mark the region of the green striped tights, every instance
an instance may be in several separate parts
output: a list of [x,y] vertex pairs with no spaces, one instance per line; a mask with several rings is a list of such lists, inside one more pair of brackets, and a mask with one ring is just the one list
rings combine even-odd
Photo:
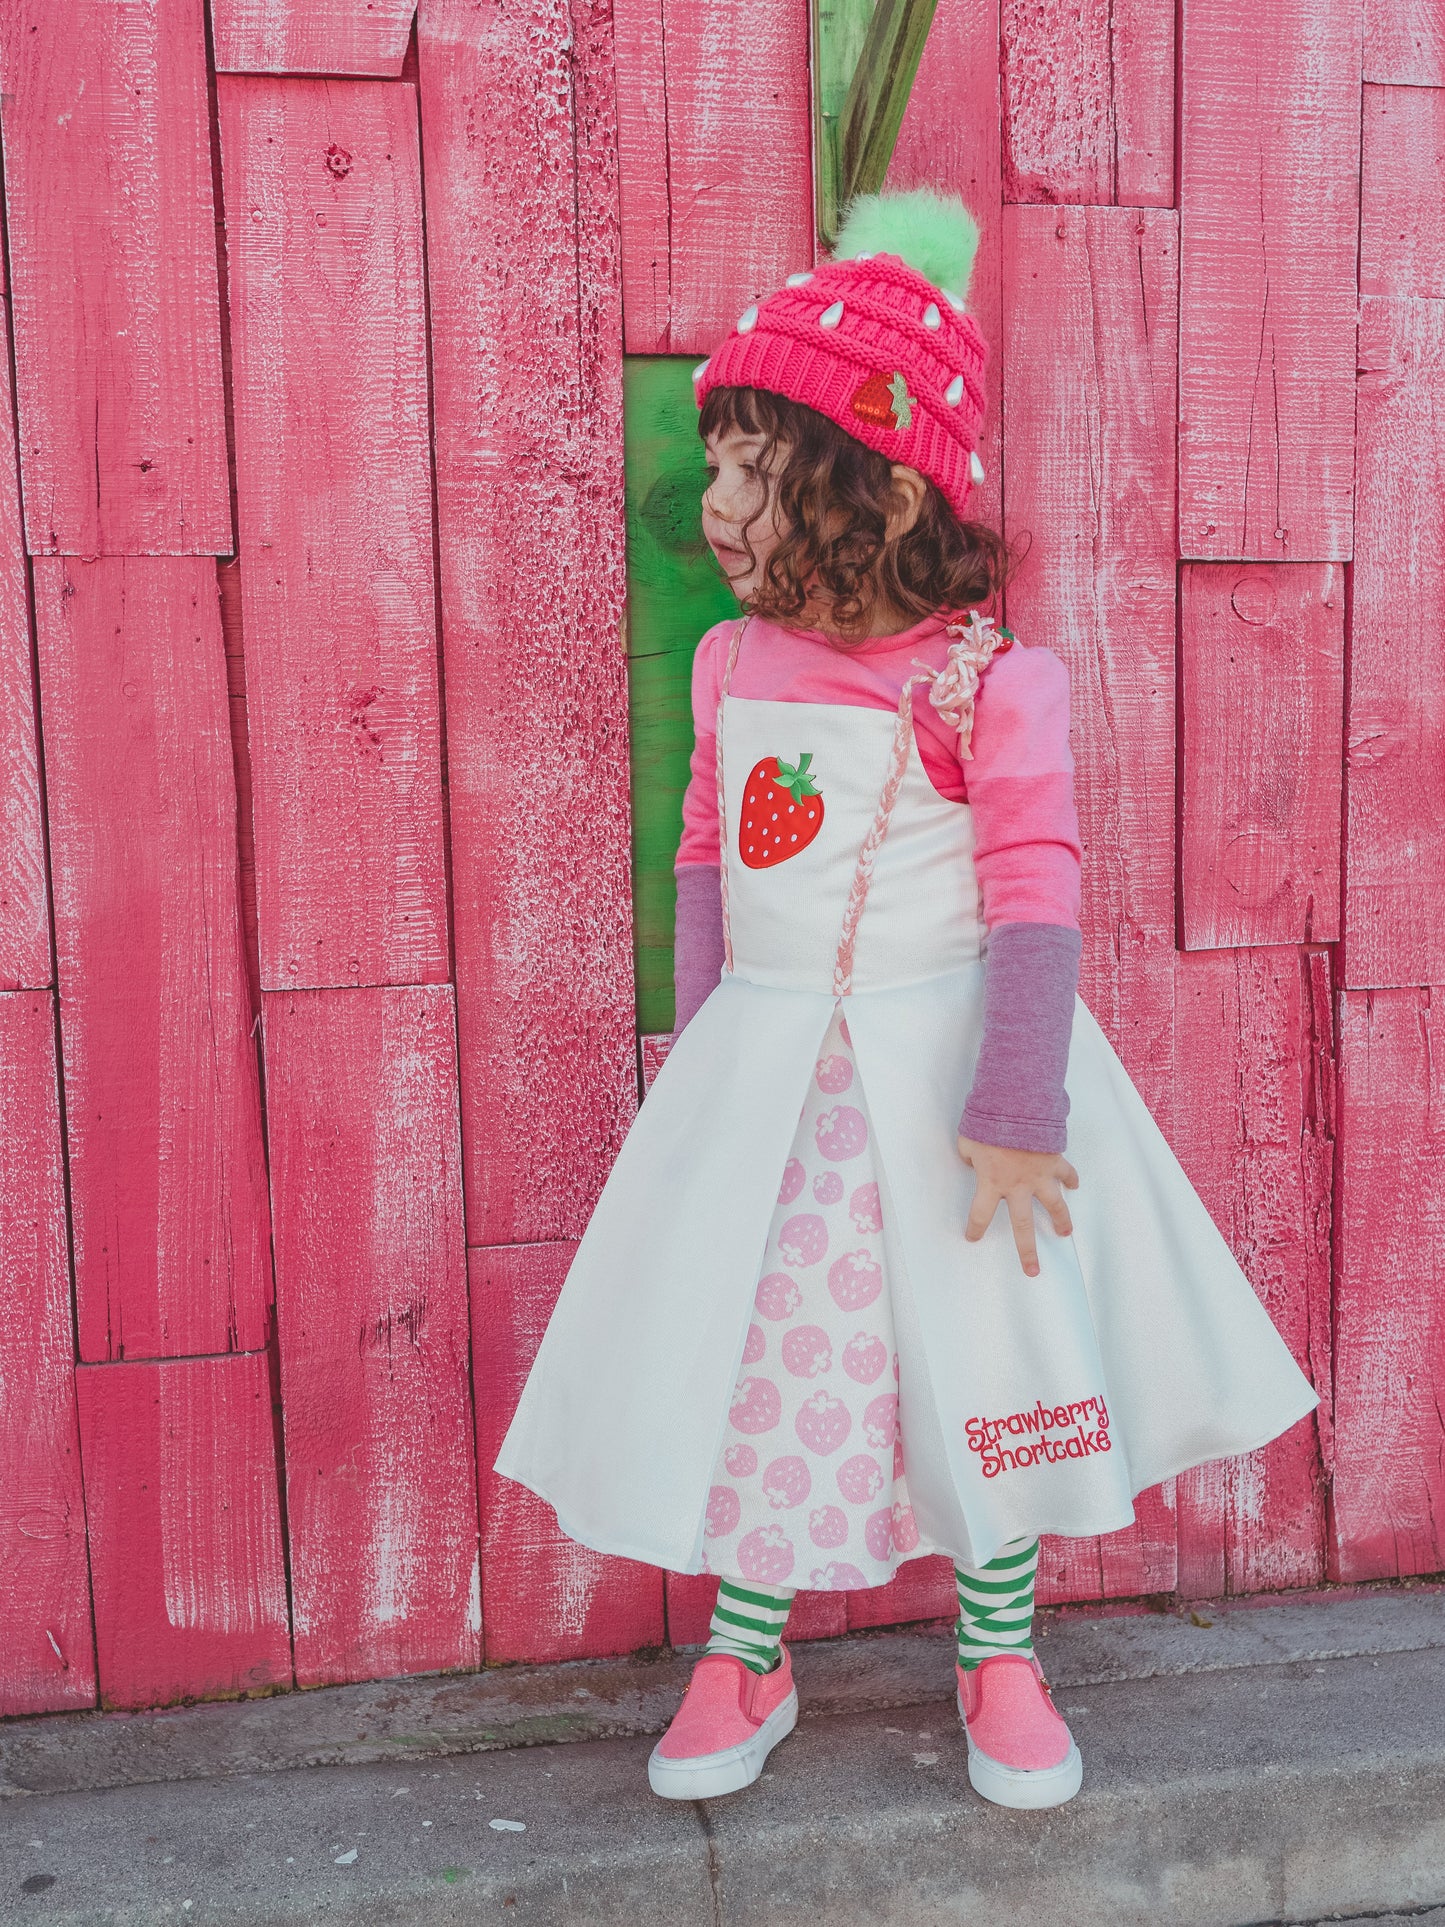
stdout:
[[[959,1664],[967,1671],[999,1652],[1032,1656],[1032,1624],[1039,1541],[1012,1540],[988,1563],[975,1571],[955,1565],[959,1610],[956,1626]],[[795,1590],[725,1578],[721,1579],[706,1652],[732,1654],[759,1675],[772,1671],[780,1661],[779,1647]]]

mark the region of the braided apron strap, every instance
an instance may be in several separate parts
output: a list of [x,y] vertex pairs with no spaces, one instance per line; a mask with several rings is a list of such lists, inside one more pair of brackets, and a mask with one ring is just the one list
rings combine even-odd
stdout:
[[834,993],[839,997],[850,994],[856,935],[870,885],[874,863],[887,834],[904,775],[911,743],[913,687],[931,683],[930,701],[943,720],[958,731],[960,756],[972,759],[971,739],[976,695],[981,676],[996,653],[1012,647],[1013,637],[1006,631],[995,631],[993,619],[974,609],[966,622],[949,623],[947,633],[952,639],[945,667],[940,671],[914,658],[919,673],[907,679],[901,689],[890,763],[873,824],[861,848],[846,908],[835,966]]
[[728,880],[729,854],[723,771],[723,708],[738,658],[742,637],[750,618],[744,616],[736,623],[720,688],[715,729],[717,802],[720,849],[720,887],[725,963],[728,974],[732,973],[734,965],[730,925]]
[[874,820],[861,847],[847,901],[835,965],[833,989],[836,997],[850,995],[857,930],[870,888],[875,861],[888,832],[908,760],[913,726],[913,690],[916,685],[934,680],[934,672],[927,670],[904,681],[901,690],[889,764]]

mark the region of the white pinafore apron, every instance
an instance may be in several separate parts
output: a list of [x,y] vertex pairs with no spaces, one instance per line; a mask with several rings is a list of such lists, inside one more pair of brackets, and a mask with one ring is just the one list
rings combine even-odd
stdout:
[[[939,796],[916,754],[910,683],[895,714],[853,706],[741,700],[728,692],[745,624],[734,635],[717,721],[727,963],[719,985],[677,1039],[631,1129],[582,1238],[495,1467],[552,1503],[564,1532],[585,1545],[680,1572],[721,1571],[811,1590],[882,1584],[900,1560],[936,1550],[977,1568],[1013,1538],[1106,1533],[1132,1521],[1134,1495],[1189,1467],[1251,1450],[1282,1433],[1319,1403],[1087,1006],[1077,998],[1067,1071],[1071,1236],[1061,1238],[1035,1205],[1039,1276],[1024,1275],[1005,1211],[977,1243],[963,1237],[977,1179],[955,1144],[981,1041],[987,933],[981,921],[971,807]],[[824,808],[816,837],[784,862],[753,868],[738,847],[748,778],[767,757],[796,765],[807,752]]]

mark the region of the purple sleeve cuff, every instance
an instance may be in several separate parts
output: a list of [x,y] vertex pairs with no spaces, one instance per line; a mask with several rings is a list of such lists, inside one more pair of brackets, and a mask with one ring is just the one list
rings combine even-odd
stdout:
[[720,981],[725,962],[722,915],[720,871],[717,865],[687,865],[678,868],[674,947],[675,1015],[674,1036],[680,1033]]
[[1069,1101],[1065,1086],[1082,946],[1081,931],[1072,925],[1015,921],[999,924],[990,931],[986,951],[983,1033],[976,1073],[960,1122],[960,1134],[994,1146],[1034,1151],[1063,1152]]

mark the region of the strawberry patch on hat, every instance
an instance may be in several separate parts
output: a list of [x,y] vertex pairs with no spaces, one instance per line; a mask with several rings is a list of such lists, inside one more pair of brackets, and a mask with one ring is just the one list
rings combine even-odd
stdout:
[[853,395],[851,405],[853,413],[860,419],[878,426],[895,430],[907,429],[912,423],[912,412],[917,403],[917,397],[909,394],[906,378],[903,373],[895,371],[887,379],[880,370],[870,375]]

